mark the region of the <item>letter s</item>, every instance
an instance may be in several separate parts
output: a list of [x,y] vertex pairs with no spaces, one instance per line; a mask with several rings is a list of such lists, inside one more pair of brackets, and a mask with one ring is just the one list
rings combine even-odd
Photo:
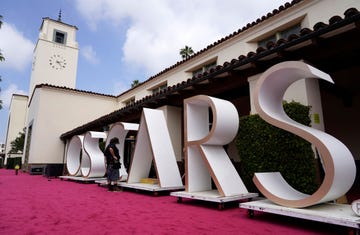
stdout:
[[295,134],[305,139],[316,146],[322,157],[325,173],[324,180],[316,192],[311,195],[308,195],[298,191],[289,185],[284,179],[279,172],[255,173],[253,180],[260,192],[270,200],[278,204],[289,207],[305,207],[333,200],[338,198],[346,193],[351,187],[355,179],[356,172],[356,168],[352,154],[344,144],[332,136],[324,132],[301,124],[289,118],[283,109],[282,102],[285,91],[291,84],[298,80],[306,78],[310,79],[315,78],[322,79],[333,83],[331,77],[327,74],[313,67],[301,62],[290,61],[277,64],[266,71],[260,78],[256,86],[254,96],[255,107],[261,117],[267,122],[275,126]]

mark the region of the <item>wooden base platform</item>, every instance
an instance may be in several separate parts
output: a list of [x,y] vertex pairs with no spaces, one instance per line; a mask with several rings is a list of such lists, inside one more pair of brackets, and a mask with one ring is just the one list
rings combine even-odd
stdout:
[[158,192],[171,191],[179,190],[184,189],[184,186],[170,187],[160,187],[159,184],[155,184],[137,183],[133,183],[119,182],[118,185],[119,186],[123,188],[128,188],[138,190],[154,192],[154,193],[156,196]]
[[321,204],[313,206],[306,208],[290,208],[278,205],[277,205],[266,199],[262,200],[240,203],[239,206],[240,208],[244,208],[249,210],[249,216],[253,218],[253,211],[259,211],[276,214],[298,218],[321,222],[338,225],[354,228],[355,230],[355,234],[359,234],[360,224],[360,217],[355,214],[351,208],[351,205],[346,204],[326,203]]
[[221,196],[217,190],[208,190],[210,191],[192,192],[188,192],[184,191],[174,192],[170,193],[170,195],[178,198],[178,202],[182,202],[182,198],[194,199],[197,200],[214,202],[219,204],[219,209],[223,209],[224,207],[224,203],[228,202],[239,201],[245,199],[250,199],[258,196],[258,194],[256,193],[251,193],[241,194],[230,196]]
[[101,180],[105,180],[107,179],[103,177],[95,178],[89,178],[77,176],[60,176],[58,177],[62,180],[67,180],[80,182],[87,183],[95,183],[93,182]]

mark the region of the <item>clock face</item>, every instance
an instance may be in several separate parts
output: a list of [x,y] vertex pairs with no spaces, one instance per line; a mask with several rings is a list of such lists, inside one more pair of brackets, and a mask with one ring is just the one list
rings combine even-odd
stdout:
[[49,58],[49,64],[52,68],[57,70],[61,70],[65,68],[66,68],[67,63],[65,58],[58,54],[55,54]]

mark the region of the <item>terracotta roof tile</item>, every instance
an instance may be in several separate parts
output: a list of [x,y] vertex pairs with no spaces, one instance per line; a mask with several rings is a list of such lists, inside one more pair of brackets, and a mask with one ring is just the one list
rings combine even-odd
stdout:
[[313,28],[314,28],[314,31],[317,31],[328,26],[328,25],[322,22],[319,22],[315,24]]
[[262,47],[258,47],[256,51],[256,53],[260,53],[264,51],[266,51],[266,49]]
[[275,47],[279,46],[286,43],[288,41],[286,39],[282,38],[278,40],[277,40],[275,44]]
[[350,8],[346,10],[344,14],[345,15],[345,19],[353,16],[358,14],[360,12],[355,8]]
[[289,41],[291,41],[299,38],[300,36],[296,34],[290,34],[287,39]]
[[334,24],[342,20],[343,19],[339,16],[334,16],[330,18],[329,23],[330,24]]
[[241,54],[238,58],[239,61],[241,61],[247,58],[245,57],[247,56],[242,55]]
[[275,42],[271,41],[270,41],[266,43],[266,49],[270,49],[274,47],[275,46]]
[[312,31],[312,30],[308,28],[304,28],[300,30],[300,36],[303,36],[311,33]]
[[257,54],[254,52],[250,51],[249,53],[248,51],[247,57],[249,58],[254,56]]

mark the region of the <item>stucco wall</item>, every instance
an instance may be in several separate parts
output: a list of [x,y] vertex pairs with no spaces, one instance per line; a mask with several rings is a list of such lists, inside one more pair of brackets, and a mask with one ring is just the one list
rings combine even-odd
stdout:
[[[75,88],[76,82],[77,65],[78,57],[78,49],[76,48],[66,47],[56,43],[39,39],[34,55],[33,64],[31,75],[31,81],[29,89],[29,95],[33,92],[34,87],[38,84],[51,84],[59,86],[64,86],[70,88]],[[59,70],[54,69],[49,63],[49,58],[55,55],[59,55],[66,60],[66,68]]]
[[30,112],[28,125],[32,123],[33,127],[33,131],[31,137],[31,143],[29,155],[29,164],[44,163],[63,163],[64,145],[60,139],[60,135],[69,130],[100,117],[106,113],[110,113],[116,109],[116,99],[112,97],[100,96],[92,94],[76,92],[54,88],[43,88],[37,89],[30,106]]
[[9,114],[8,127],[6,138],[5,149],[5,161],[4,163],[6,164],[7,157],[7,153],[11,150],[11,142],[15,140],[18,136],[21,131],[22,133],[24,126],[25,128],[26,116],[26,110],[27,106],[28,98],[27,96],[18,95],[14,94],[11,101]]

